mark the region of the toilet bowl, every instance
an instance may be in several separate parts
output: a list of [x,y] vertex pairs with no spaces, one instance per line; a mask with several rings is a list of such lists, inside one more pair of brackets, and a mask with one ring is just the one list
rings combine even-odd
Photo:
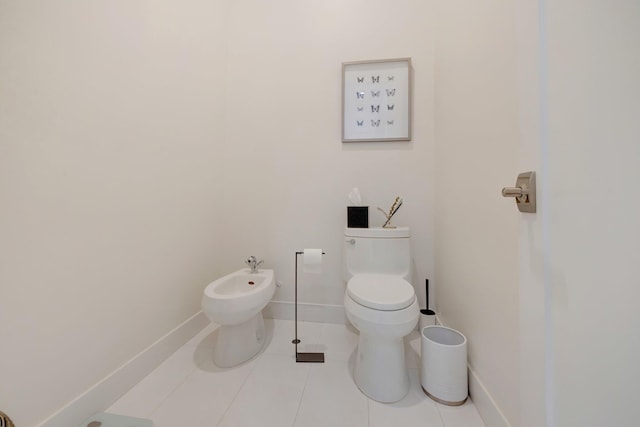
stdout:
[[419,319],[419,308],[413,287],[409,281],[411,277],[410,269],[409,233],[408,227],[392,229],[345,229],[345,270],[347,283],[344,301],[345,311],[348,319],[359,332],[358,346],[354,369],[354,379],[356,384],[364,394],[377,401],[389,403],[401,400],[409,391],[409,380],[404,351],[404,337],[414,329]]
[[261,269],[256,273],[250,273],[250,269],[242,269],[214,281],[205,288],[202,300],[202,309],[206,316],[213,322],[219,324],[218,335],[213,354],[214,363],[220,367],[232,367],[252,358],[262,349],[265,341],[265,331],[262,310],[272,298],[275,291],[275,275],[273,270]]
[[354,276],[349,282],[344,300],[345,309],[348,319],[360,331],[354,374],[355,382],[363,393],[375,400],[386,403],[398,401],[408,393],[410,384],[405,360],[404,345],[404,337],[414,329],[419,319],[419,308],[412,285],[398,277],[371,274]]

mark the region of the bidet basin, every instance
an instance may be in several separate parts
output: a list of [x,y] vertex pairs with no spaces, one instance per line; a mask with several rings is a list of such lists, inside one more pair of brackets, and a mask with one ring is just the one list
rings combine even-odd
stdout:
[[257,273],[249,273],[249,269],[241,269],[216,280],[207,286],[204,292],[202,303],[203,310],[210,320],[221,325],[235,325],[246,321],[261,311],[267,304],[275,292],[275,276],[273,270],[262,269]]
[[244,293],[253,292],[259,288],[265,287],[265,281],[269,281],[273,280],[273,274],[269,274],[262,270],[262,272],[251,274],[237,273],[223,277],[217,287],[215,287],[215,292],[222,296],[227,295],[236,295]]

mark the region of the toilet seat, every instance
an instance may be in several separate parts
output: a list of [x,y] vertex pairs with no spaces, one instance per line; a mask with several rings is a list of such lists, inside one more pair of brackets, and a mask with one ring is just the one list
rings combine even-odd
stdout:
[[388,311],[401,310],[411,305],[415,299],[415,292],[412,285],[405,280],[398,276],[385,275],[379,274],[357,274],[350,279],[347,284],[347,293],[351,299],[361,305],[375,310]]

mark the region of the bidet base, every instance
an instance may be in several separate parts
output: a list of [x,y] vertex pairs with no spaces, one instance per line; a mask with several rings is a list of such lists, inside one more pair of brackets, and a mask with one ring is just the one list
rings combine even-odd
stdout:
[[265,342],[265,330],[262,312],[259,313],[246,322],[235,325],[221,325],[218,330],[218,336],[216,344],[213,351],[213,361],[217,366],[225,368],[233,367],[250,359],[260,352]]

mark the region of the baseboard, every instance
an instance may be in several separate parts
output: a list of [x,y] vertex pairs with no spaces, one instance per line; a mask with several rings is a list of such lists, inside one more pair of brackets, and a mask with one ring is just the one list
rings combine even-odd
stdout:
[[[304,321],[343,324],[347,324],[348,320],[345,313],[344,306],[340,305],[319,304],[309,303],[298,303],[298,320]],[[264,317],[285,320],[294,320],[295,314],[295,310],[294,303],[289,301],[271,301],[263,311]]]
[[203,312],[199,312],[171,331],[120,367],[115,371],[97,383],[43,422],[37,427],[70,427],[77,426],[84,420],[96,413],[102,411],[110,406],[120,397],[140,381],[189,340],[210,323]]
[[486,426],[497,427],[511,427],[511,425],[499,408],[496,403],[475,372],[470,366],[468,366],[469,390],[470,397],[484,422]]
[[[504,415],[501,411],[493,398],[471,366],[467,363],[468,371],[469,395],[482,419],[486,426],[495,427],[512,427]],[[447,327],[439,316],[436,316],[436,324]]]

